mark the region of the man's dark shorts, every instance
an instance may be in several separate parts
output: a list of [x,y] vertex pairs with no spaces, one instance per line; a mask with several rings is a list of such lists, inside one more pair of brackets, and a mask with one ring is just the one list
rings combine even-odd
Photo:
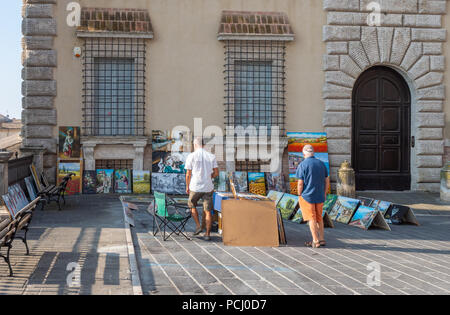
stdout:
[[198,202],[201,198],[203,201],[203,205],[204,211],[210,211],[210,213],[213,209],[213,192],[206,193],[202,192],[193,192],[191,191],[189,195],[188,205],[192,210],[192,208],[196,208],[198,204]]

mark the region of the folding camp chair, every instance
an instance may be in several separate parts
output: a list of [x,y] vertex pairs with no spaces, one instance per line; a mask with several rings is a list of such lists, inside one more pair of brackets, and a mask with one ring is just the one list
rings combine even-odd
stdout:
[[[153,223],[153,235],[156,236],[158,232],[161,233],[164,241],[170,238],[171,234],[182,235],[187,239],[192,240],[185,233],[185,227],[188,221],[191,217],[191,213],[188,205],[187,205],[177,203],[165,194],[154,191],[154,195],[155,199],[153,213],[154,218]],[[166,237],[166,227],[171,231]],[[184,214],[180,210],[184,210]],[[157,227],[157,230],[154,228]]]

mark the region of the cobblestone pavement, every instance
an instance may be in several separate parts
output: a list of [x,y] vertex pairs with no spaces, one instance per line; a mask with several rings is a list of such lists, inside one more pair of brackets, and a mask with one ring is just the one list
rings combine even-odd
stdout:
[[[58,212],[54,203],[43,211],[37,208],[28,235],[30,250],[30,256],[25,256],[25,248],[20,240],[15,240],[11,256],[14,277],[8,277],[8,268],[4,261],[0,260],[0,294],[133,294],[130,278],[128,256],[123,218],[123,211],[118,196],[85,196],[68,197],[63,211]],[[73,262],[78,263],[81,271],[80,276],[81,286],[69,287],[66,280],[70,272],[66,270],[68,264]],[[3,254],[7,249],[2,249]]]
[[[366,231],[353,227],[337,223],[335,228],[326,230],[327,248],[311,249],[303,247],[304,242],[310,239],[308,226],[285,222],[288,246],[276,248],[249,248],[227,247],[222,244],[220,237],[216,234],[211,242],[206,242],[199,238],[195,238],[191,241],[176,236],[165,242],[159,237],[152,237],[152,217],[144,210],[135,212],[136,228],[132,229],[142,285],[144,294],[243,294],[247,295],[262,294],[325,294],[329,295],[340,294],[450,294],[450,217],[449,206],[436,200],[435,195],[425,194],[395,194],[383,193],[383,199],[395,202],[410,200],[408,204],[423,205],[423,209],[418,209],[416,214],[422,226],[392,226],[392,231],[372,230]],[[371,272],[367,266],[374,262],[381,265],[381,285],[372,287],[367,284],[367,277]],[[192,219],[186,228],[192,233],[194,227]],[[365,193],[367,197],[372,193]]]
[[[141,283],[144,294],[325,294],[450,294],[450,288],[450,208],[431,194],[379,194],[386,200],[414,205],[421,226],[392,226],[392,232],[376,230],[366,231],[336,223],[336,229],[326,229],[328,244],[327,248],[307,249],[302,244],[310,238],[307,226],[285,222],[288,246],[276,248],[240,248],[223,246],[219,235],[214,235],[212,243],[196,238],[189,242],[182,237],[175,237],[166,242],[151,235],[152,218],[145,210],[146,204],[140,204],[141,210],[135,212],[136,227],[131,229],[137,257]],[[20,240],[15,243],[11,256],[15,277],[8,277],[7,265],[0,260],[0,294],[133,294],[122,210],[118,195],[69,196],[67,206],[59,213],[53,204],[44,211],[37,210],[29,234],[30,256],[25,256],[25,249]],[[81,286],[69,287],[66,280],[70,272],[66,270],[70,262],[77,262],[81,268]],[[375,262],[381,264],[381,286],[367,286],[368,264]],[[191,232],[195,229],[191,220],[186,228]]]

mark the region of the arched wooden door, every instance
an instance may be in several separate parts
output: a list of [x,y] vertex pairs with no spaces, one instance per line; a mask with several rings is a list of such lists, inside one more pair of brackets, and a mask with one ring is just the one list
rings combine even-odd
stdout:
[[411,96],[409,88],[404,79],[393,69],[378,66],[369,69],[363,73],[356,83],[353,92],[353,135],[352,162],[356,175],[356,190],[410,190],[411,186],[410,160],[411,150]]

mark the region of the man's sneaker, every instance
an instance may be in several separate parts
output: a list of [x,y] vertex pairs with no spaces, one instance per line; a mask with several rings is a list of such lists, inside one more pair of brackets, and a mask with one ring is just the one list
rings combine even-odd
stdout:
[[193,235],[196,236],[198,235],[203,231],[201,227],[199,228],[197,228]]
[[210,241],[211,239],[211,237],[206,235],[203,237],[204,242],[205,241]]

